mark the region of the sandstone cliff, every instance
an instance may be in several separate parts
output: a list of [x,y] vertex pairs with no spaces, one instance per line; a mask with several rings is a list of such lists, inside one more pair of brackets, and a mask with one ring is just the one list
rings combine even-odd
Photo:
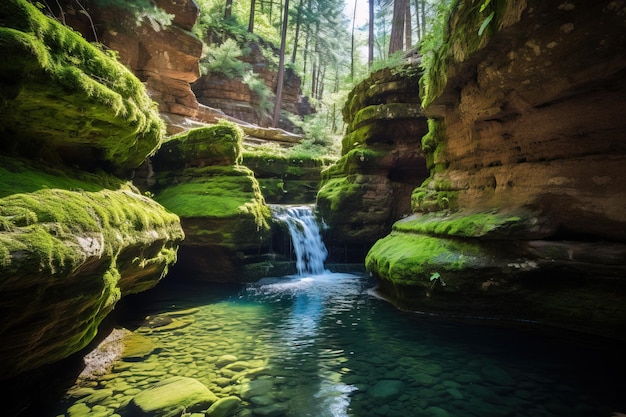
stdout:
[[[580,1],[552,2],[511,0],[492,3],[481,13],[479,3],[459,2],[453,12],[444,44],[435,57],[434,65],[422,81],[425,112],[430,119],[430,130],[422,144],[429,160],[430,178],[412,194],[414,216],[396,224],[393,233],[376,244],[368,254],[367,266],[381,278],[381,288],[404,302],[427,309],[519,317],[612,334],[626,323],[623,301],[626,290],[624,279],[626,268],[626,186],[621,179],[626,160],[625,112],[626,38],[624,1]],[[479,27],[492,16],[482,35]]]
[[123,174],[136,167],[160,145],[165,130],[154,103],[150,100],[141,82],[111,56],[86,42],[81,36],[55,21],[45,17],[31,4],[23,0],[9,0],[0,5],[0,44],[4,54],[0,69],[0,302],[3,320],[0,330],[0,371],[2,379],[60,360],[85,347],[95,336],[99,325],[123,296],[148,289],[156,285],[176,259],[176,250],[184,235],[178,218],[142,194],[131,184],[111,174]]
[[393,223],[410,210],[410,194],[414,187],[420,184],[428,175],[425,156],[420,148],[420,140],[427,130],[426,120],[421,107],[418,92],[418,80],[421,73],[417,66],[409,65],[394,69],[385,69],[373,74],[353,89],[342,111],[348,130],[342,142],[342,156],[338,162],[323,172],[322,186],[317,196],[318,211],[328,226],[325,238],[332,260],[339,262],[359,262],[374,242],[388,233]]

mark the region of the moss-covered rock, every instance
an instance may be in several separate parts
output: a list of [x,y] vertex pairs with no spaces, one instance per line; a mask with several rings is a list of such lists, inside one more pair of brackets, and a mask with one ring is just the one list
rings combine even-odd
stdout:
[[175,376],[160,382],[136,395],[125,408],[125,413],[135,416],[166,417],[177,415],[187,412],[204,412],[217,400],[217,396],[198,380],[191,378]]
[[151,160],[155,174],[151,179],[152,189],[156,200],[169,210],[180,216],[186,238],[179,253],[180,261],[175,269],[188,278],[209,281],[240,281],[250,277],[246,273],[246,265],[262,261],[255,256],[267,249],[270,242],[270,211],[264,200],[259,184],[251,170],[240,164],[242,133],[240,127],[228,122],[221,122],[215,125],[192,130],[171,138]]
[[156,105],[147,95],[143,84],[111,55],[90,44],[69,28],[45,16],[26,0],[6,0],[0,6],[0,45],[4,58],[0,64],[0,150],[41,160],[79,166],[90,169],[101,167],[123,170],[136,167],[159,146],[163,136],[164,125],[159,117]]
[[106,175],[54,170],[8,159],[3,159],[0,171],[3,180],[0,190],[0,301],[3,313],[2,338],[4,342],[0,348],[3,375],[8,376],[62,359],[86,346],[95,336],[98,326],[122,296],[146,290],[156,285],[175,261],[178,244],[183,238],[179,218],[145,196],[139,194],[134,187]]
[[228,167],[206,167],[202,169],[183,171],[183,177],[187,177],[188,181],[166,188],[154,198],[163,206],[180,216],[187,235],[186,245],[198,245],[211,244],[223,246],[233,249],[238,248],[250,249],[256,247],[264,238],[269,230],[269,209],[264,203],[258,183],[250,170],[242,166],[232,166]]
[[215,165],[227,166],[240,163],[242,156],[242,145],[243,131],[234,123],[223,120],[214,125],[192,129],[171,137],[162,147],[160,151],[151,158],[153,169],[160,171],[169,171],[178,170],[190,167],[201,167]]
[[336,163],[322,172],[323,181],[317,196],[318,211],[328,226],[325,236],[331,260],[361,262],[372,244],[391,230],[392,223],[410,212],[410,191],[422,182],[428,175],[425,158],[420,149],[420,139],[426,132],[427,123],[420,104],[418,82],[421,71],[417,65],[403,65],[377,71],[357,85],[350,93],[343,109],[344,120],[348,126],[342,142],[342,156]]

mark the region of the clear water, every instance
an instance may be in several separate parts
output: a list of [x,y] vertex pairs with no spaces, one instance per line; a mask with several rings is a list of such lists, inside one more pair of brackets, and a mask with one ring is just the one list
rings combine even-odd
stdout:
[[[146,357],[116,362],[112,372],[69,391],[67,400],[50,415],[109,416],[119,412],[121,406],[140,391],[163,379],[177,375],[194,378],[204,383],[219,397],[237,395],[246,398],[238,416],[338,417],[423,416],[609,417],[613,411],[626,412],[626,396],[624,344],[523,324],[510,325],[489,321],[460,321],[399,311],[370,293],[374,283],[365,276],[327,273],[318,275],[269,278],[248,286],[205,288],[176,286],[167,279],[151,292],[129,298],[127,305],[136,308],[127,313],[127,317],[164,317],[183,324],[178,328],[158,327],[132,322],[126,324],[154,342],[156,349]],[[251,382],[263,388],[251,398],[244,393]]]

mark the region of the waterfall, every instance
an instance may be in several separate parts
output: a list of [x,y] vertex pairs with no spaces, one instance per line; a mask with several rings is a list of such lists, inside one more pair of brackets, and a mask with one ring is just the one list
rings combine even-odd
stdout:
[[324,265],[328,252],[322,240],[319,227],[313,213],[313,206],[285,206],[271,205],[273,218],[279,222],[285,224],[288,228],[296,257],[296,266],[300,276],[307,274],[318,275],[325,273]]

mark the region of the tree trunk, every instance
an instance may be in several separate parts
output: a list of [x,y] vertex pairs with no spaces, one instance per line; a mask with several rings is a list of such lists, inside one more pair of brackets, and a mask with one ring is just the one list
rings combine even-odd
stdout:
[[294,39],[294,45],[291,59],[291,63],[295,64],[297,55],[297,51],[301,21],[302,1],[302,0],[298,4],[297,8],[296,21],[296,25]]
[[426,34],[426,2],[427,1],[423,0],[421,2],[421,31],[423,36],[427,35]]
[[374,4],[374,0],[369,0],[369,26],[368,49],[368,67],[372,67],[371,66],[374,60]]
[[249,21],[248,30],[249,33],[253,33],[254,29],[254,22],[255,14],[256,0],[251,0],[250,13]]
[[354,7],[353,17],[352,22],[351,45],[351,56],[350,65],[351,72],[350,72],[352,82],[354,79],[354,60],[355,38],[355,25],[357,8],[358,0],[355,0]]
[[405,23],[404,21],[405,27],[405,50],[409,51],[413,44],[412,39],[412,28],[411,19],[410,0],[405,0]]
[[282,29],[281,34],[281,43],[279,55],[279,59],[278,78],[277,83],[275,104],[272,127],[277,127],[279,122],[284,78],[284,64],[286,41],[286,37],[288,21],[288,16],[289,0],[285,0]]
[[420,15],[419,4],[419,0],[415,0],[415,17],[416,31],[417,41],[420,41],[422,38],[420,23]]
[[391,32],[388,55],[390,56],[396,52],[403,50],[403,46],[404,30],[405,24],[404,20],[406,12],[405,9],[405,0],[394,0],[393,7],[393,15],[392,19]]
[[232,15],[232,1],[234,0],[226,0],[225,8],[224,17],[225,20],[229,19]]

